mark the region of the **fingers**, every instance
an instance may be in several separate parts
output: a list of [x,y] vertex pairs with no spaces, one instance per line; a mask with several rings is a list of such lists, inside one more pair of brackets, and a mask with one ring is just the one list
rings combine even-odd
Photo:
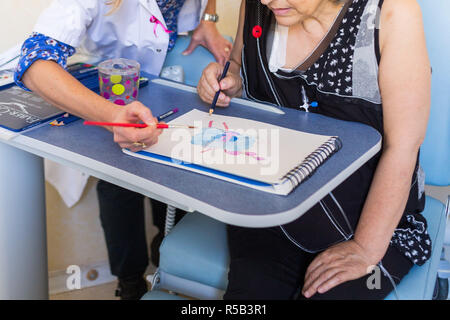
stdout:
[[211,46],[211,48],[210,49],[217,62],[223,66],[225,65],[226,61],[228,61],[231,55],[232,43],[225,39],[219,43],[219,44],[215,46]]
[[122,143],[133,143],[137,142],[144,143],[147,145],[152,145],[154,140],[160,135],[160,131],[150,127],[145,128],[117,128],[114,132],[119,135],[118,141],[115,142]]
[[[209,105],[213,101],[217,92],[211,89],[212,88],[205,87],[208,85],[205,85],[204,89],[200,89],[199,94],[202,98],[202,100],[208,103]],[[219,106],[228,106],[231,100],[232,99],[225,94],[226,93],[220,92],[219,95],[216,105]]]
[[231,53],[232,43],[223,37],[219,32],[216,27],[214,23],[202,21],[194,31],[192,35],[191,41],[189,46],[183,53],[184,55],[189,54],[199,45],[203,46],[211,52],[219,64],[224,65],[227,60],[228,60]]
[[222,91],[232,90],[236,87],[237,83],[235,78],[232,76],[226,76],[219,84]]
[[316,272],[331,262],[331,257],[329,253],[330,252],[325,251],[317,256],[310,264],[307,269],[305,275],[305,286],[308,281],[308,278],[315,274]]
[[231,102],[231,98],[223,93],[224,92],[221,92],[217,101],[216,105],[221,107],[225,107],[229,106],[230,102]]
[[317,292],[321,294],[322,294],[330,290],[335,287],[339,286],[341,284],[354,279],[348,272],[342,271],[341,272],[337,272],[335,273],[320,284],[317,287]]
[[[318,255],[311,263],[308,267],[305,275],[305,279],[302,291],[302,294],[308,299],[318,292],[323,293],[343,282],[350,280],[344,277],[342,273],[346,270],[346,265],[345,256],[336,252],[335,253],[332,248]],[[322,286],[327,282],[327,290]]]
[[121,148],[129,149],[129,150],[133,152],[137,152],[147,148],[157,143],[158,141],[158,137],[155,138],[155,139],[148,141],[146,141],[142,142],[142,141],[130,143],[129,141],[118,143]]
[[128,128],[114,127],[113,131],[114,135],[114,141],[119,144],[123,148],[128,148],[133,151],[134,150],[140,150],[151,146],[157,142],[161,130],[157,130],[149,127],[145,128]]
[[122,108],[115,120],[117,122],[132,123],[143,122],[148,125],[146,128],[137,128],[115,127],[113,129],[114,137],[114,141],[119,144],[123,148],[127,148],[133,151],[138,151],[154,144],[158,142],[158,136],[162,133],[162,129],[156,129],[157,119],[152,114],[149,108],[148,108],[139,102],[134,102]]
[[341,272],[341,266],[339,262],[336,262],[332,264],[323,264],[319,267],[315,269],[312,273],[307,273],[305,277],[305,282],[302,291],[303,295],[308,298],[314,295],[318,290],[321,285],[328,280],[333,277],[338,273]]
[[216,93],[220,90],[224,92],[221,92],[217,101],[217,106],[228,106],[231,100],[231,96],[229,95],[227,91],[234,91],[237,84],[237,82],[234,76],[230,74],[226,77],[219,83],[218,79],[221,75],[223,71],[223,66],[221,66],[217,63],[212,63],[204,70],[201,78],[198,84],[197,90],[199,95],[202,100],[208,103],[212,103]]
[[181,53],[184,55],[190,55],[200,44],[197,40],[192,37],[190,42],[187,48]]
[[139,120],[148,125],[151,126],[155,125],[157,123],[157,119],[153,117],[153,116],[149,108],[145,107],[144,105],[139,102],[133,102],[125,107],[126,111],[126,115],[125,115],[127,119],[123,119],[128,121],[130,122],[132,121]]
[[214,97],[215,93],[220,90],[220,87],[218,81],[214,78],[207,74],[201,78],[199,85],[200,84],[202,92],[203,93],[205,97],[210,98]]
[[352,279],[346,271],[340,268],[331,268],[326,270],[325,270],[307,287],[302,290],[302,294],[307,298],[311,297],[317,293],[322,294],[343,283]]
[[302,293],[307,299],[317,293],[324,293],[333,288],[345,282],[363,277],[367,274],[367,268],[368,264],[363,250],[351,240],[338,244],[328,249],[316,257],[311,263],[307,269]]
[[218,79],[221,75],[223,69],[220,65],[216,63],[212,63],[211,65],[210,63],[210,67],[204,74],[204,78],[205,82],[214,93],[220,90],[220,85]]
[[214,98],[214,96],[220,89],[219,81],[217,79],[220,72],[221,66],[216,63],[210,63],[203,71],[202,75],[198,83],[197,88],[198,93],[201,99],[207,103],[211,103]]
[[215,59],[220,65],[224,66],[227,60],[229,55],[224,51],[226,50],[218,50],[220,51],[216,51],[212,52]]
[[[216,93],[205,86],[206,87],[200,88],[198,90],[199,95],[202,99],[202,100],[210,104],[212,103],[215,97]],[[231,100],[231,98],[222,92],[220,92],[219,95],[216,105],[217,106],[224,107],[228,106]]]

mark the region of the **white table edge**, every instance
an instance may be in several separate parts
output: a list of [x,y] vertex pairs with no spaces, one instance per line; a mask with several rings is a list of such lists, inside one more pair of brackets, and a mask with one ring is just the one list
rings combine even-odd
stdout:
[[225,223],[247,227],[271,227],[286,224],[298,218],[369,160],[381,149],[381,140],[344,170],[325,184],[298,206],[289,210],[279,213],[260,215],[248,215],[229,212],[166,187],[128,172],[67,150],[29,137],[20,135],[10,140],[3,142],[36,155],[74,168],[93,176],[110,182],[189,212],[196,211]]

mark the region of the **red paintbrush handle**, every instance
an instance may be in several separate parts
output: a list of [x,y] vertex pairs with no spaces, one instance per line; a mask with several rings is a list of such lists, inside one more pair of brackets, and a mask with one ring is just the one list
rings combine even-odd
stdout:
[[[88,121],[84,121],[84,125],[88,125],[107,126],[112,126],[127,127],[144,128],[148,126],[146,124],[126,123],[120,123],[102,122]],[[157,123],[156,128],[160,129],[169,128],[169,125],[167,124],[158,124]]]

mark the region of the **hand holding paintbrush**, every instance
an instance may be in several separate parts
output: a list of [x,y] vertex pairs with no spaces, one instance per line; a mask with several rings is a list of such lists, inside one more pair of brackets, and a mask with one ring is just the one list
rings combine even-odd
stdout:
[[138,101],[135,101],[128,105],[116,109],[116,114],[111,117],[106,117],[100,121],[85,121],[83,125],[96,126],[103,126],[109,129],[114,135],[114,141],[119,144],[121,148],[128,149],[132,151],[137,151],[157,143],[158,137],[162,131],[161,129],[182,128],[194,129],[194,126],[178,124],[179,125],[162,123],[160,121],[178,112],[178,108],[174,108],[156,117],[153,116],[149,108],[148,108]]
[[[151,126],[146,124],[140,123],[122,123],[106,122],[84,121],[84,125],[104,126],[119,127],[128,127],[141,128],[145,128]],[[180,128],[193,129],[197,128],[195,126],[187,125],[166,124],[164,123],[158,123],[153,125],[156,126],[156,129],[163,129]]]

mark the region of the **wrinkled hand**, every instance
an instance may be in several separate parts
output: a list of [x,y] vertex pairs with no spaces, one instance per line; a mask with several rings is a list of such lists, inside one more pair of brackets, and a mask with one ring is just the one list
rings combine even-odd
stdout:
[[370,267],[378,262],[372,262],[364,249],[355,240],[350,240],[338,244],[328,249],[317,256],[310,264],[306,272],[304,285],[301,293],[308,299],[316,293],[324,293],[333,288],[345,282],[363,277],[371,271]]
[[197,87],[197,91],[201,99],[205,102],[209,104],[212,102],[217,91],[221,90],[216,106],[228,106],[232,98],[241,94],[242,86],[242,81],[240,76],[234,74],[230,71],[228,71],[227,76],[219,82],[218,80],[222,74],[224,67],[217,63],[210,63],[203,71]]
[[[121,148],[126,148],[134,152],[136,152],[154,144],[158,142],[158,137],[162,131],[161,129],[156,129],[156,125],[158,121],[152,114],[149,108],[136,101],[122,107],[118,110],[112,122],[125,123],[137,123],[142,122],[148,125],[148,127],[144,128],[112,127],[114,136],[114,141],[119,144]],[[142,145],[137,145],[136,143],[140,144]]]
[[188,47],[183,53],[183,55],[189,55],[194,51],[196,47],[200,45],[208,49],[212,53],[218,63],[224,65],[229,58],[231,53],[232,43],[225,39],[218,31],[214,22],[208,21],[202,21],[199,25],[194,31],[192,36],[191,41]]

